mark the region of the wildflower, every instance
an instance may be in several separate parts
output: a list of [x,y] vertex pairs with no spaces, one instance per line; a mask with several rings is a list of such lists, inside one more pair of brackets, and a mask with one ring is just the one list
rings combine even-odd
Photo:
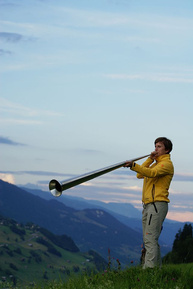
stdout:
[[111,260],[110,249],[108,247],[108,269],[110,272],[111,264]]
[[122,269],[121,268],[121,264],[119,260],[120,259],[116,259],[116,260],[118,264],[118,270]]
[[130,263],[133,264],[133,260],[132,259]]

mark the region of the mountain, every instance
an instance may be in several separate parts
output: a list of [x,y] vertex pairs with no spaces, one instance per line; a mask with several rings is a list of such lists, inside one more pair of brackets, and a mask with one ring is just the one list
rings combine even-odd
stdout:
[[110,214],[100,209],[92,209],[76,210],[65,205],[55,199],[51,200],[45,200],[40,197],[33,195],[18,187],[0,180],[0,212],[3,216],[11,218],[21,223],[32,222],[40,226],[45,228],[55,234],[60,235],[64,234],[72,238],[81,251],[87,251],[91,249],[101,254],[106,260],[108,255],[108,249],[110,249],[112,258],[119,259],[122,263],[127,264],[132,260],[139,261],[142,239],[141,234],[132,229],[120,222]]
[[73,273],[84,271],[88,271],[107,268],[108,264],[96,252],[92,251],[82,254],[78,249],[72,240],[68,237],[64,235],[60,236],[57,236],[43,228],[41,228],[33,223],[29,223],[25,225],[20,224],[13,220],[0,216],[0,279],[4,281],[12,281],[15,285],[19,282],[21,284],[46,280],[51,279],[57,279],[59,278],[65,280],[71,271]]
[[[64,194],[56,200],[61,202],[67,206],[73,208],[77,210],[90,209],[97,209],[104,210],[109,213],[122,223],[132,229],[142,234],[142,212],[133,207],[131,204],[125,203],[105,203],[100,201],[92,200],[86,200],[80,197],[75,197]],[[176,234],[178,230],[183,228],[184,224],[183,222],[179,222],[166,219],[164,223],[162,232],[160,236],[160,244],[163,248],[162,249],[162,253],[163,255],[167,253],[172,249],[172,245]],[[43,198],[49,200],[54,199],[50,192],[27,188],[22,188],[35,195]]]
[[[86,200],[83,198],[79,197],[75,197],[63,194],[57,199],[57,200],[63,203],[67,206],[71,207],[78,210],[89,209],[96,209],[96,208],[100,209],[104,209],[108,212],[112,214],[124,215],[125,217],[132,218],[141,218],[141,212],[132,205],[128,203],[115,203],[113,202],[105,203],[101,201],[93,200]],[[21,187],[21,189],[23,189],[30,193],[43,198],[47,200],[49,200],[53,199],[52,193],[35,189],[31,189],[26,187]]]

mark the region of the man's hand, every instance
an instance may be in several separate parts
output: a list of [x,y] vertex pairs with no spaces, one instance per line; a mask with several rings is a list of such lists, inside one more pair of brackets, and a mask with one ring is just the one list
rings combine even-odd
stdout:
[[152,151],[154,152],[151,152],[150,157],[152,160],[155,160],[157,156],[157,152],[156,151]]
[[126,161],[125,165],[122,167],[132,167],[132,162],[128,161]]

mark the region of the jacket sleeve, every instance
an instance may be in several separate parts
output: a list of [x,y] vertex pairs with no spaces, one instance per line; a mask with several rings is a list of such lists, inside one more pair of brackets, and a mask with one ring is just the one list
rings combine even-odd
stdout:
[[142,165],[141,166],[135,163],[132,165],[131,170],[132,170],[138,173],[138,174],[144,176],[142,177],[147,177],[152,178],[161,176],[169,174],[173,174],[173,168],[171,164],[167,162],[161,162],[159,163],[153,167],[152,168],[146,167]]
[[[144,167],[148,168],[153,162],[154,161],[150,158],[147,158],[145,161],[140,167]],[[137,178],[141,179],[144,178],[144,175],[139,172],[135,171],[137,172]],[[131,170],[133,170],[132,167]],[[136,164],[135,165],[136,167]]]

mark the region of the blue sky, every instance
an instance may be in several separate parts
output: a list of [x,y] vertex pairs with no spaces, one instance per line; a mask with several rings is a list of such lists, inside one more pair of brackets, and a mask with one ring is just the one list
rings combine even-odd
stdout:
[[[17,185],[33,184],[47,191],[50,179],[55,178],[60,181],[126,160],[150,153],[154,148],[154,139],[160,136],[165,136],[173,140],[174,148],[171,155],[175,168],[175,174],[170,191],[170,210],[167,218],[193,222],[193,156],[192,152],[193,144],[193,99],[192,95],[193,81],[193,59],[192,55],[193,45],[193,1],[176,1],[92,0],[66,1],[42,0],[0,0],[0,142],[1,178]],[[67,194],[105,201],[131,202],[136,208],[141,208],[141,194],[142,182],[135,177],[135,173],[124,168],[69,190]]]

